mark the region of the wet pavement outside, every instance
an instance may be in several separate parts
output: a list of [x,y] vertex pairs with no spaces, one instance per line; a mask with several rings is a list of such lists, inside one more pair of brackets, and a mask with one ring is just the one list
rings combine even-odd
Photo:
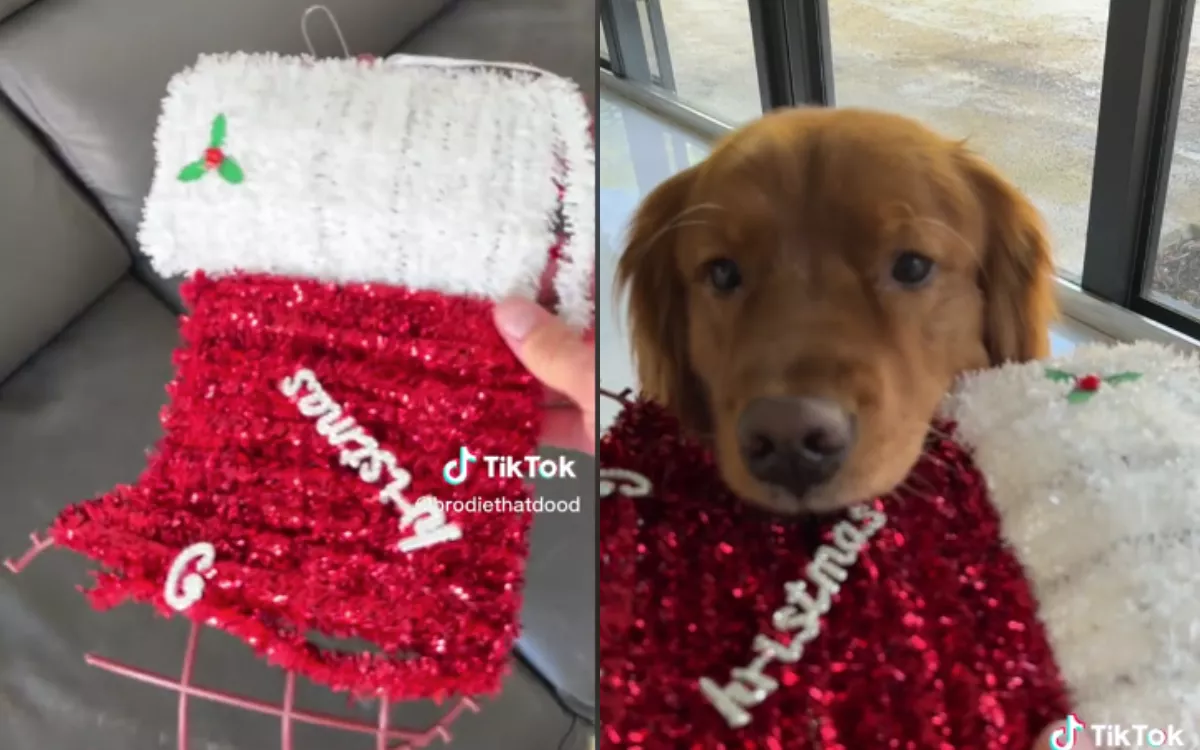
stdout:
[[[1058,265],[1066,275],[1077,277],[1083,265],[1107,27],[1108,0],[829,0],[837,105],[880,108],[914,116],[949,136],[963,138],[1005,172],[1041,208],[1053,232]],[[761,112],[746,0],[660,0],[670,48],[670,57],[680,97],[730,123],[746,122]],[[1154,290],[1200,307],[1200,172],[1200,32],[1193,30],[1172,163]]]

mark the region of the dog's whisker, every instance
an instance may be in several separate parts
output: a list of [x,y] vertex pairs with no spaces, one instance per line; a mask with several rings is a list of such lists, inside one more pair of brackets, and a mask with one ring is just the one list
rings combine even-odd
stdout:
[[[921,478],[914,476],[909,476],[895,487],[891,493],[899,499],[903,499],[900,493],[906,492],[920,495],[923,491],[920,487],[914,486],[913,482]],[[930,487],[926,484],[926,488],[933,489]],[[921,481],[924,485],[924,480]]]
[[667,233],[685,226],[691,226],[708,224],[708,222],[684,223],[682,220],[700,211],[708,210],[725,211],[724,207],[715,203],[700,203],[684,209],[674,216],[646,240],[644,244],[653,245]]
[[[668,221],[641,244],[646,247],[652,247],[668,233],[686,227],[711,225],[712,221],[702,220],[684,221],[689,217],[701,211],[724,211],[726,208],[716,203],[707,202],[693,205],[682,210]],[[624,284],[617,282],[612,291],[614,308],[620,308],[621,297],[625,290]],[[631,245],[626,248],[626,253],[635,252],[641,249]]]
[[950,440],[955,440],[954,436],[939,427],[934,423],[930,423],[927,427],[928,432],[940,438]]
[[[936,489],[933,484],[923,477],[916,475],[911,475],[900,485],[914,492],[926,491],[932,493],[936,493]],[[918,482],[922,487],[915,487],[909,484],[911,482]]]
[[934,452],[932,448],[928,448],[919,453],[919,461],[926,461],[940,468],[948,468],[948,465],[942,457]]
[[949,433],[943,431],[937,430],[931,430],[930,433],[931,434],[939,439],[952,441],[955,440],[955,436]]
[[903,483],[901,483],[880,498],[886,505],[904,506],[906,499],[901,492],[907,489]]
[[726,206],[713,202],[705,202],[692,205],[680,212],[679,216],[704,209],[723,211],[727,210]]

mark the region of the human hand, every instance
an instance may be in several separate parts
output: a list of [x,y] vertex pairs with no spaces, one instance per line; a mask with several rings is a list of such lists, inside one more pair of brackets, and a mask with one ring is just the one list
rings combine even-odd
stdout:
[[535,302],[523,299],[511,299],[499,303],[495,309],[495,320],[498,330],[520,360],[545,386],[547,399],[542,438],[543,442],[559,447],[593,454],[595,450],[595,396],[596,362],[594,341],[579,334],[554,315]]
[[1076,731],[1073,738],[1066,738],[1067,722],[1063,721],[1052,724],[1045,729],[1034,744],[1031,750],[1096,750],[1096,746],[1087,731]]

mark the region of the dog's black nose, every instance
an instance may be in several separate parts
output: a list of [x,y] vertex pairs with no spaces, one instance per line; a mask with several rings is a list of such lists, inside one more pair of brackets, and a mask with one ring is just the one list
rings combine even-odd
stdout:
[[743,411],[738,423],[738,437],[743,458],[751,474],[761,481],[784,489],[800,499],[811,489],[832,477],[843,463],[855,440],[855,419],[834,401],[818,398],[786,397],[765,397],[753,400]]

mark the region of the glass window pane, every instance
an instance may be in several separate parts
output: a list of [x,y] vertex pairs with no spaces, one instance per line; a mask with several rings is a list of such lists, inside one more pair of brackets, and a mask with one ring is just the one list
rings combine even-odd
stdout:
[[[729,124],[740,124],[762,115],[756,62],[747,0],[648,0],[647,5],[658,2],[663,22],[667,50],[657,50],[657,73],[663,77],[664,62],[668,60],[675,90],[680,100]],[[648,35],[648,47],[652,38]]]
[[605,61],[609,61],[610,57],[606,35],[602,26],[600,28],[599,51],[599,58]]
[[890,110],[915,117],[950,137],[962,138],[1009,177],[1042,211],[1052,232],[1057,265],[1065,276],[1078,278],[1082,270],[1090,198],[1109,0],[956,0],[829,0],[837,104]]
[[1172,157],[1158,249],[1150,279],[1151,296],[1161,302],[1172,303],[1172,307],[1192,317],[1200,318],[1200,28],[1194,19]]
[[653,0],[646,2],[638,2],[634,4],[638,15],[638,21],[643,36],[646,41],[645,46],[651,79],[660,84],[664,83],[664,77],[658,59],[659,51],[654,41],[654,28],[651,15],[652,11],[650,4]]

